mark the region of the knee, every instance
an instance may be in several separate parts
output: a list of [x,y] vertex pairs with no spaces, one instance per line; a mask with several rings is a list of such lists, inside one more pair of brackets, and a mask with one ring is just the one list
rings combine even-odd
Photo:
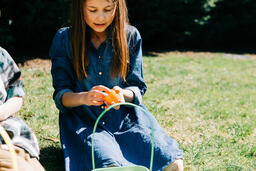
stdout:
[[183,171],[183,160],[181,159],[177,159],[179,160],[176,160],[173,162],[168,166],[163,170],[165,171]]

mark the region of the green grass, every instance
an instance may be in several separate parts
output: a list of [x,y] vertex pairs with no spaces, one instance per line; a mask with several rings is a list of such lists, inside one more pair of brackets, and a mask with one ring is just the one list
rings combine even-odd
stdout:
[[[177,140],[181,148],[184,152],[184,165],[199,170],[256,170],[256,79],[256,58],[252,57],[244,59],[237,58],[233,58],[227,55],[219,53],[185,53],[171,52],[173,53],[161,54],[157,57],[149,56],[144,57],[144,77],[148,86],[148,90],[144,97],[144,103],[155,116],[163,127],[168,135]],[[52,99],[53,89],[51,85],[50,67],[44,67],[33,68],[27,67],[21,67],[26,91],[26,96],[23,108],[19,113],[26,121],[30,127],[34,130],[38,138],[41,149],[41,161],[47,171],[56,171],[63,170],[63,156],[58,139],[59,139],[58,120],[58,112]]]

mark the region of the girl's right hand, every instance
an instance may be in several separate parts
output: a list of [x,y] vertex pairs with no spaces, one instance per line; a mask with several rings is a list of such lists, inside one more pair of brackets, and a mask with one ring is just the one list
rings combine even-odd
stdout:
[[100,85],[96,86],[95,86],[83,96],[82,101],[82,103],[88,106],[99,106],[103,104],[104,102],[103,98],[107,96],[107,94],[105,92],[109,91],[110,89],[104,86]]

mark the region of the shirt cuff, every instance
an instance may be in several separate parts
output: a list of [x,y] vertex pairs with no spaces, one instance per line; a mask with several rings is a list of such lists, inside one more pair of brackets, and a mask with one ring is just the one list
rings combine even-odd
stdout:
[[60,111],[62,113],[63,113],[69,110],[70,108],[65,107],[62,103],[62,97],[65,93],[70,92],[74,92],[70,89],[63,89],[61,90],[55,95],[54,99],[56,106]]
[[18,96],[18,97],[22,97],[25,96],[25,92],[23,86],[14,86],[16,87],[12,87],[7,90],[7,99],[6,100],[10,99],[10,98]]
[[123,88],[126,90],[131,90],[134,94],[134,99],[133,103],[137,105],[143,104],[142,103],[142,96],[138,87],[134,86],[130,86],[130,87]]

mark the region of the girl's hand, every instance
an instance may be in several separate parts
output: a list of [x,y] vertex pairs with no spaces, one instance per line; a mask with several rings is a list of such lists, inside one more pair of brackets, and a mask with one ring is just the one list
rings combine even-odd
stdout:
[[[121,99],[120,103],[126,102],[125,101],[123,91],[123,89],[118,86],[116,86],[112,88],[114,89],[112,90],[118,90],[119,91],[120,99]],[[113,108],[117,110],[120,108],[120,105],[116,106]],[[106,104],[107,106],[110,104]]]
[[100,85],[96,86],[95,86],[83,96],[82,101],[82,103],[88,106],[99,106],[103,104],[104,102],[103,98],[107,96],[108,95],[104,92],[111,90],[110,89],[104,86]]

